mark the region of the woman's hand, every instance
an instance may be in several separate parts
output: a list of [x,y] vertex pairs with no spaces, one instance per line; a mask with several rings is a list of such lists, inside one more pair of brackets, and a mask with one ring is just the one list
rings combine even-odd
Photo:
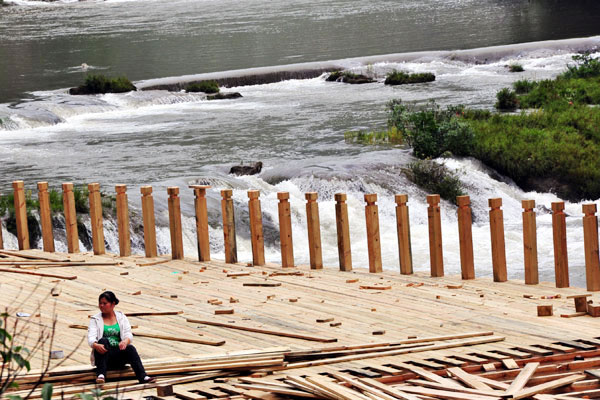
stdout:
[[93,345],[93,349],[99,353],[101,354],[105,354],[108,351],[104,345],[98,343],[94,343]]
[[130,341],[128,338],[119,343],[119,348],[121,351],[125,350],[128,345],[129,345]]

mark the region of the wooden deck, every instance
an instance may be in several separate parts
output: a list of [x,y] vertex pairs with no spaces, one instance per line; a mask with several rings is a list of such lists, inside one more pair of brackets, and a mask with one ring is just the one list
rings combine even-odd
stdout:
[[[336,345],[394,342],[412,337],[427,337],[489,331],[501,341],[483,344],[346,362],[342,366],[348,369],[385,370],[389,365],[408,362],[425,366],[451,365],[474,356],[493,362],[511,356],[535,355],[535,344],[557,352],[574,349],[559,342],[600,337],[600,320],[589,315],[567,318],[560,316],[575,314],[574,302],[566,296],[587,293],[581,288],[555,288],[553,282],[528,285],[516,280],[496,284],[489,277],[463,281],[457,276],[432,278],[424,274],[400,275],[398,271],[369,272],[365,268],[343,273],[336,268],[312,270],[307,266],[284,269],[277,265],[250,268],[246,263],[228,264],[218,261],[171,260],[167,257],[150,259],[136,256],[121,258],[111,255],[97,256],[87,253],[71,255],[28,250],[21,255],[43,255],[87,262],[121,262],[121,265],[78,266],[33,268],[21,266],[20,270],[77,277],[71,280],[4,272],[0,272],[0,305],[9,307],[13,317],[16,312],[37,313],[36,307],[41,303],[41,316],[43,324],[50,324],[53,311],[57,316],[56,335],[52,350],[76,351],[63,365],[89,364],[89,351],[85,338],[86,331],[70,325],[88,325],[89,315],[97,313],[97,297],[104,290],[113,290],[121,302],[117,308],[127,314],[143,312],[182,312],[174,315],[129,316],[135,333],[153,334],[226,343],[217,346],[137,336],[134,342],[143,360],[189,357],[253,349],[281,347],[296,350],[332,346],[326,341],[336,339]],[[189,319],[213,321],[313,337],[315,341],[232,329],[188,321]],[[554,316],[537,317],[537,305],[554,305]],[[312,373],[328,372],[328,365],[309,368]],[[130,395],[135,399],[143,394],[157,394],[155,389]],[[233,309],[233,314],[214,314],[229,309]],[[597,293],[587,299],[599,302]],[[0,261],[24,259],[11,256]],[[38,367],[41,361],[38,355],[33,364]],[[3,268],[17,268],[2,264]]]

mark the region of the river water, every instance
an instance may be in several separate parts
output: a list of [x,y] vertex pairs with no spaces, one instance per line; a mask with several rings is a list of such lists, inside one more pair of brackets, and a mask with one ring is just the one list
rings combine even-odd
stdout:
[[[385,128],[385,103],[392,99],[421,103],[434,99],[442,105],[460,103],[479,108],[492,108],[496,92],[517,79],[544,79],[559,75],[576,51],[598,48],[600,38],[548,42],[523,46],[512,44],[600,35],[600,4],[594,1],[357,1],[227,1],[155,0],[45,3],[25,0],[4,0],[11,5],[0,9],[0,102],[0,192],[9,192],[12,179],[23,179],[31,189],[41,179],[56,187],[65,180],[77,183],[100,182],[106,192],[112,192],[116,183],[128,184],[131,207],[139,209],[139,186],[150,183],[155,187],[160,252],[170,252],[166,205],[166,186],[175,185],[182,187],[186,255],[196,255],[192,193],[186,186],[191,183],[209,183],[215,188],[208,193],[213,256],[223,258],[219,189],[234,188],[240,260],[251,261],[246,189],[261,189],[268,261],[279,262],[276,191],[291,192],[296,263],[308,263],[304,191],[318,191],[320,200],[325,265],[337,266],[333,193],[348,192],[354,266],[368,266],[362,194],[375,191],[379,198],[384,268],[398,269],[393,193],[409,193],[415,270],[428,270],[426,194],[405,179],[401,171],[413,159],[408,148],[380,146],[362,146],[343,142],[346,130]],[[242,93],[242,99],[207,102],[203,95],[149,91],[88,97],[69,96],[64,89],[79,84],[85,75],[80,64],[87,63],[88,71],[126,75],[141,86],[153,84],[151,79],[239,69],[335,60],[340,65],[378,77],[379,82],[360,86],[326,82],[323,77],[225,89]],[[521,198],[534,198],[538,203],[538,236],[541,279],[553,280],[552,235],[549,202],[559,200],[551,193],[527,193],[470,158],[439,160],[458,172],[473,202],[477,275],[491,275],[487,198],[503,197],[509,278],[522,278]],[[580,204],[568,204],[568,239],[572,284],[583,286],[585,277]],[[455,207],[445,201],[442,205],[446,273],[455,274],[460,271]],[[434,72],[438,78],[431,84],[387,88],[381,82],[391,69]],[[226,174],[233,163],[262,160],[266,168],[259,176],[237,177]],[[527,71],[511,75],[505,65],[520,62]],[[113,251],[117,251],[114,226],[110,226],[107,240]],[[485,47],[468,53],[432,51]],[[15,239],[4,230],[6,246],[16,247]],[[397,53],[423,52],[406,58]],[[139,244],[134,251],[144,253]]]

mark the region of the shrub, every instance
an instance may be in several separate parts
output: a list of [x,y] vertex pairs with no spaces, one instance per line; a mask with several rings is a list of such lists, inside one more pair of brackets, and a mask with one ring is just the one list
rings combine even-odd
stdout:
[[524,94],[528,93],[536,86],[536,82],[525,79],[523,80],[514,81],[513,86],[517,94]]
[[572,59],[577,63],[574,65],[569,65],[566,72],[564,72],[561,76],[566,79],[579,78],[584,78],[595,77],[600,76],[600,59],[592,57],[589,52],[585,52],[585,53],[578,55],[573,56]]
[[420,161],[409,164],[403,171],[409,180],[430,193],[439,194],[441,198],[452,202],[456,205],[456,197],[465,194],[463,185],[458,176],[449,170],[445,165],[432,161]]
[[208,81],[203,81],[187,85],[185,89],[187,93],[188,92],[203,92],[208,94],[217,93],[221,90],[217,82],[213,80]]
[[497,100],[495,106],[498,110],[507,111],[513,111],[517,109],[519,105],[519,101],[516,93],[508,88],[502,88],[497,94]]
[[520,64],[511,64],[507,67],[509,68],[509,72],[515,73],[518,72],[523,72],[524,70],[523,66]]
[[519,100],[521,108],[538,108],[543,107],[548,110],[556,110],[568,107],[574,104],[600,104],[600,77],[592,77],[590,78],[574,78],[568,79],[562,78],[554,80],[545,80],[536,82],[529,92],[519,97]]
[[395,85],[408,84],[428,82],[435,81],[435,75],[431,73],[420,73],[410,74],[400,71],[395,70],[387,74],[385,84],[390,85]]
[[389,127],[396,127],[408,144],[413,147],[413,152],[415,156],[422,159],[429,158],[435,158],[448,151],[456,155],[466,155],[473,142],[473,132],[467,123],[461,120],[462,107],[442,110],[433,102],[420,109],[413,109],[405,105],[400,100],[394,100],[387,105],[390,112],[388,123]]
[[86,76],[84,84],[76,88],[69,89],[70,94],[75,95],[97,94],[114,93],[122,93],[137,90],[135,86],[125,77],[110,78],[100,74],[90,74]]

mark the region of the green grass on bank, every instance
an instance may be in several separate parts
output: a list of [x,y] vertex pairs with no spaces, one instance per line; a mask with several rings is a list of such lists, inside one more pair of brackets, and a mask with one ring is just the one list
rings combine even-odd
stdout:
[[[443,155],[472,156],[512,179],[525,190],[552,191],[562,198],[574,201],[600,198],[600,98],[600,61],[586,54],[573,57],[575,63],[556,79],[536,82],[524,80],[515,82],[513,89],[505,88],[498,93],[498,104],[504,105],[501,109],[515,110],[522,109],[517,113],[492,113],[488,111],[466,109],[461,106],[454,106],[443,109],[433,103],[418,108],[395,100],[388,104],[388,131],[394,130],[395,136],[413,148],[414,155],[421,159],[432,159]],[[426,179],[414,182],[431,191]],[[363,133],[363,143],[369,143],[372,139]],[[442,179],[430,172],[428,179]]]

